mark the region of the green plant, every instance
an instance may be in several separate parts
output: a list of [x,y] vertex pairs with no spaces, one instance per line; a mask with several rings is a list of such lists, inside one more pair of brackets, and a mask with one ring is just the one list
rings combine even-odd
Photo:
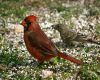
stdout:
[[97,24],[96,27],[96,33],[100,34],[100,24]]
[[61,13],[62,17],[66,19],[67,20],[69,20],[72,16],[76,16],[81,13],[82,13],[83,8],[79,8],[78,6],[72,6],[74,7],[69,7],[67,8]]
[[100,68],[99,67],[99,63],[94,61],[96,61],[96,59],[94,59],[91,63],[85,64],[82,66],[81,67],[79,75],[81,79],[82,80],[99,80],[100,78],[99,79],[99,74],[97,73]]

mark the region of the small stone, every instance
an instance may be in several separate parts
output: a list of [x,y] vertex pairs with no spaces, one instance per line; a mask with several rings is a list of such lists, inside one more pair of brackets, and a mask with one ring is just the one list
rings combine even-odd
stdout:
[[42,70],[42,73],[41,74],[42,78],[46,78],[52,75],[53,73],[53,71],[47,70]]
[[15,25],[15,32],[23,32],[23,26],[19,25]]

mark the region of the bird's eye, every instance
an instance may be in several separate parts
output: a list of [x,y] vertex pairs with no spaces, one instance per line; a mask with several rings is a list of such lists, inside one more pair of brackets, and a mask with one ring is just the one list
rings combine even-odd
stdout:
[[31,24],[31,22],[27,21],[27,26],[30,26]]
[[29,21],[26,23],[29,25],[32,23]]
[[29,21],[26,19],[23,20],[27,23],[27,25],[28,27],[31,23],[31,21]]

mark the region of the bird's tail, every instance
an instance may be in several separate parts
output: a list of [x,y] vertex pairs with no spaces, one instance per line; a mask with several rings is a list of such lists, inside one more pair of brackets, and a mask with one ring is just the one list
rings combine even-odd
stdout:
[[100,41],[96,41],[91,39],[87,39],[87,42],[93,43],[99,45],[100,45]]
[[75,58],[65,54],[60,52],[58,55],[60,57],[70,61],[79,65],[83,64],[81,63],[83,62]]

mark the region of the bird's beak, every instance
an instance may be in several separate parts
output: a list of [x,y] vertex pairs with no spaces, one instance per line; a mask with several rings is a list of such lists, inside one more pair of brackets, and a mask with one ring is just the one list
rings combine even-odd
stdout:
[[21,25],[26,26],[26,22],[24,21],[23,20],[21,24],[20,22]]

